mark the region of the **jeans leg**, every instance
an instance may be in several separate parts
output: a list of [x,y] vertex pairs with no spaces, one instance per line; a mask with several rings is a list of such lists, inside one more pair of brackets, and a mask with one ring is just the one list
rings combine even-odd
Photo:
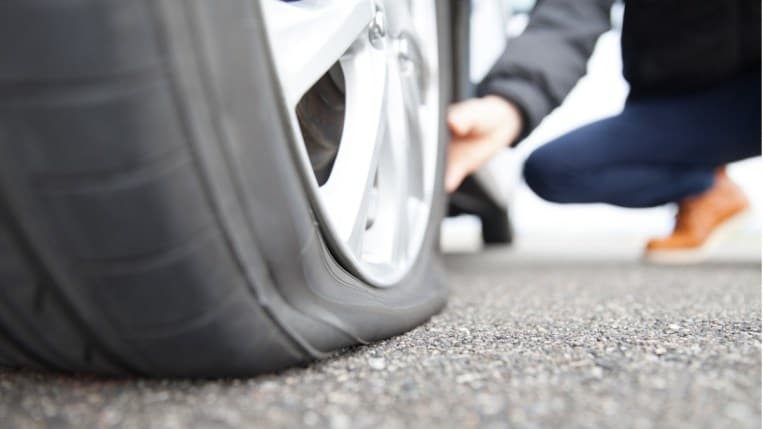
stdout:
[[707,168],[689,168],[664,164],[614,164],[589,170],[570,168],[574,161],[569,158],[558,158],[566,152],[556,151],[554,146],[547,145],[533,153],[525,164],[524,175],[528,186],[539,196],[548,201],[560,203],[603,203],[632,208],[652,207],[679,200],[687,196],[701,193],[711,187],[713,183],[714,170]]
[[579,128],[541,147],[531,154],[524,167],[524,176],[529,186],[542,198],[559,203],[584,203],[601,202],[627,207],[648,207],[679,200],[687,196],[700,193],[711,186],[714,169],[721,165],[760,154],[760,76],[739,79],[709,90],[685,95],[634,100],[629,100],[621,114]]

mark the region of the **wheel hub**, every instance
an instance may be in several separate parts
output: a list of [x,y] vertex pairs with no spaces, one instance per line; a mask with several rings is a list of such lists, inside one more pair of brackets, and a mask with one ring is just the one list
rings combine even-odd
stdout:
[[292,127],[297,145],[304,157],[303,166],[310,177],[308,189],[321,228],[335,255],[351,271],[376,286],[389,286],[399,281],[410,269],[418,257],[431,210],[439,142],[439,107],[435,0],[391,0],[376,2],[364,0],[305,0],[288,4],[277,0],[263,0],[270,43],[287,106],[292,113]]

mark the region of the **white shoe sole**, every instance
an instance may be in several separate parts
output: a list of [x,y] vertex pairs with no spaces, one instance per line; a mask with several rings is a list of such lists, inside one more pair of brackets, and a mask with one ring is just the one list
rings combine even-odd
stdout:
[[644,257],[645,261],[655,264],[664,265],[686,265],[697,264],[706,261],[709,255],[725,241],[729,237],[742,228],[747,222],[751,213],[749,208],[720,223],[701,246],[689,249],[665,250],[656,250],[646,251]]

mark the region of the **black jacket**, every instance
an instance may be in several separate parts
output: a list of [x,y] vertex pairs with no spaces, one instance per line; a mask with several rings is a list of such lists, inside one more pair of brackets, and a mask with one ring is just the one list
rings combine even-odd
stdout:
[[[622,32],[623,75],[631,86],[630,97],[677,93],[705,88],[747,72],[760,72],[761,32],[761,0],[628,0],[625,7]],[[509,41],[505,51],[478,88],[479,95],[496,94],[515,102],[522,112],[524,119],[523,138],[552,110],[560,104],[586,70],[587,61],[599,36],[610,28],[610,10],[613,0],[539,0],[531,14],[527,28],[520,36]]]

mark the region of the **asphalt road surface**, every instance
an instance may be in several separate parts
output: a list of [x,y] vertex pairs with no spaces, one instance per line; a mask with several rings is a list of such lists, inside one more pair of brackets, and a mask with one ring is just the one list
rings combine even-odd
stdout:
[[694,268],[660,268],[625,262],[512,262],[498,254],[446,257],[451,276],[452,298],[447,309],[427,324],[407,334],[372,346],[360,347],[309,367],[250,379],[215,381],[176,381],[133,379],[98,379],[26,372],[0,372],[0,428],[158,428],[319,427],[342,428],[385,427],[517,427],[752,428],[761,426],[761,275],[759,263],[727,263]]

